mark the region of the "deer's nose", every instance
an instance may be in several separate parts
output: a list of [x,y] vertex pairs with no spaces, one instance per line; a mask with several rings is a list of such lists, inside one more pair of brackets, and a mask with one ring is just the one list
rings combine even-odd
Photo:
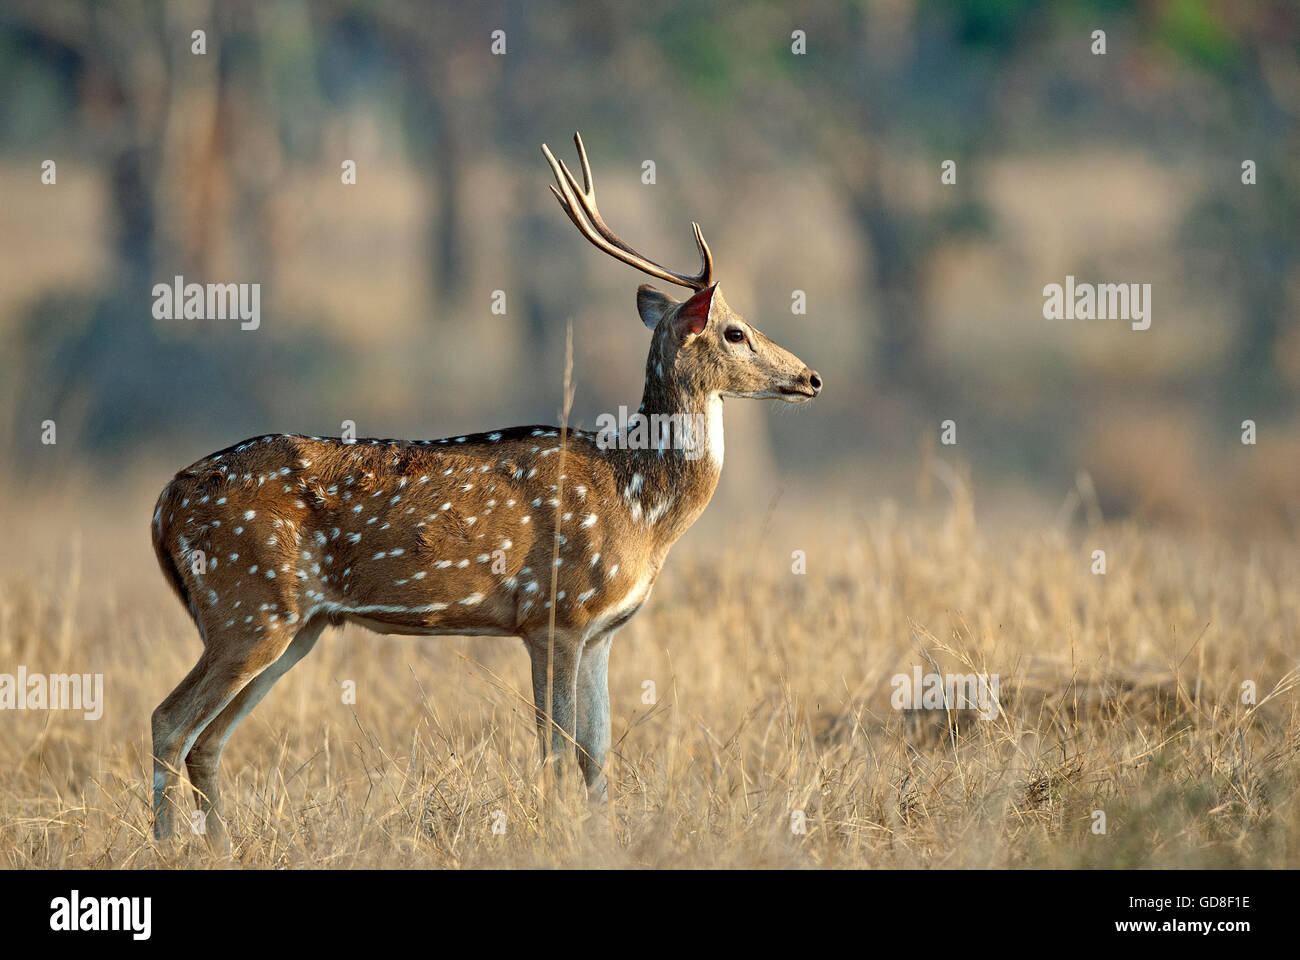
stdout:
[[823,384],[821,377],[815,370],[808,370],[807,375],[808,381],[815,395],[821,392]]

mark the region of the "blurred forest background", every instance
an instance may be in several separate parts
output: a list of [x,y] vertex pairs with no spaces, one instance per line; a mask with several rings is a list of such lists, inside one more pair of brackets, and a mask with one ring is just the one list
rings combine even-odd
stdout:
[[[581,241],[550,195],[541,142],[573,164],[572,131],[585,136],[606,217],[631,244],[677,269],[696,269],[689,220],[703,224],[730,304],[825,376],[824,398],[800,410],[730,401],[723,490],[739,525],[801,498],[819,505],[892,496],[919,503],[968,477],[978,502],[1066,521],[1074,514],[1294,534],[1300,513],[1300,8],[1291,0],[1161,0],[830,0],[800,4],[654,0],[646,2],[95,2],[7,0],[0,12],[0,451],[12,485],[56,487],[71,475],[138,483],[152,495],[179,466],[245,437],[274,431],[335,435],[346,418],[365,436],[438,437],[558,416],[567,323],[574,328],[575,421],[590,428],[597,413],[639,401],[648,336],[634,313],[639,276]],[[1137,333],[1125,321],[1044,320],[1042,287],[1070,274],[1080,281],[1152,283],[1152,327]],[[151,288],[180,274],[189,282],[262,283],[262,328],[242,332],[237,321],[155,321]],[[937,445],[943,419],[957,421],[957,446]],[[58,445],[42,446],[40,423],[57,420]],[[1259,444],[1242,446],[1241,421],[1257,421]],[[791,313],[792,291],[807,291],[807,315]],[[41,184],[42,161],[57,161],[57,184]],[[956,161],[956,185],[940,184],[942,161]],[[1258,185],[1242,185],[1242,161],[1256,163]],[[193,30],[206,30],[206,55],[191,53]],[[340,182],[343,161],[356,161],[356,185]],[[791,52],[793,30],[806,31],[807,54]],[[506,291],[506,315],[492,313],[493,290]],[[492,54],[492,31],[505,31],[506,55]],[[1090,52],[1096,29],[1106,31],[1106,55]],[[641,183],[645,160],[656,162],[656,183]]]

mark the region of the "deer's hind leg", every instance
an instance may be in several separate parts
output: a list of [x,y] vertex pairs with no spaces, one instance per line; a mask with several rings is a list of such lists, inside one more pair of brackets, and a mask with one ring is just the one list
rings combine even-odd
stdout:
[[235,618],[235,624],[215,629],[210,623],[204,631],[205,648],[197,663],[182,681],[152,713],[152,731],[154,766],[153,801],[155,838],[161,839],[171,834],[172,808],[179,767],[202,732],[246,686],[279,658],[290,644],[295,632],[280,616],[273,620],[264,612],[248,618]]
[[184,758],[201,816],[198,822],[202,824],[210,843],[224,851],[229,850],[229,840],[225,822],[220,810],[219,764],[224,747],[237,727],[255,708],[278,680],[311,651],[328,623],[324,617],[315,617],[297,630],[289,644],[275,661],[244,686],[202,730]]

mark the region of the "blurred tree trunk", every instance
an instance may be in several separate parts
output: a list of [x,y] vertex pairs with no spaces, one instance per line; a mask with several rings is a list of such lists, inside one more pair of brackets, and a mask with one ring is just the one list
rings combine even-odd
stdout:
[[443,110],[443,121],[440,125],[435,147],[436,160],[434,174],[437,203],[434,226],[435,277],[440,283],[440,294],[456,302],[465,294],[466,268],[465,240],[462,227],[463,217],[461,204],[464,188],[463,162],[460,139],[453,131],[456,125],[449,117],[450,110]]
[[892,212],[883,201],[877,177],[872,176],[868,188],[852,191],[849,199],[855,218],[873,253],[875,276],[863,292],[865,300],[872,303],[879,320],[878,349],[876,365],[883,385],[900,393],[927,394],[932,386],[926,354],[930,323],[923,289],[925,272],[923,264],[934,244],[928,240],[918,241],[914,216]]
[[472,163],[474,128],[473,104],[464,96],[461,71],[481,65],[473,56],[461,56],[473,41],[487,45],[472,7],[442,6],[436,18],[427,17],[422,6],[378,5],[371,11],[376,32],[386,48],[396,52],[401,69],[402,89],[411,123],[409,141],[427,150],[433,161],[428,167],[430,195],[435,199],[428,228],[430,277],[436,304],[453,310],[466,296],[471,260],[463,202],[468,164]]
[[[1243,236],[1237,223],[1232,231],[1237,234],[1230,246],[1234,271],[1240,279],[1240,302],[1243,316],[1241,336],[1235,338],[1227,375],[1230,393],[1238,400],[1256,401],[1272,408],[1283,402],[1284,389],[1277,363],[1277,349],[1288,308],[1288,288],[1300,250],[1295,227],[1300,216],[1300,183],[1294,151],[1295,139],[1300,130],[1300,106],[1287,95],[1300,95],[1300,69],[1294,57],[1296,36],[1251,36],[1242,59],[1243,77],[1232,116],[1262,115],[1256,128],[1268,132],[1267,139],[1248,152],[1257,160],[1257,185],[1249,188],[1255,208],[1249,226],[1255,228]],[[1242,206],[1233,195],[1233,217],[1235,222]],[[1233,183],[1230,196],[1243,188]]]

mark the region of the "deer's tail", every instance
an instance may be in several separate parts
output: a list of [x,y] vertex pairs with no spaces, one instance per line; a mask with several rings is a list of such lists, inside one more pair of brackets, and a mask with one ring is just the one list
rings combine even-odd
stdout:
[[189,591],[172,552],[167,545],[169,533],[180,496],[177,486],[177,480],[173,479],[163,490],[157,502],[151,529],[153,546],[160,567],[168,582],[193,617],[194,608]]

